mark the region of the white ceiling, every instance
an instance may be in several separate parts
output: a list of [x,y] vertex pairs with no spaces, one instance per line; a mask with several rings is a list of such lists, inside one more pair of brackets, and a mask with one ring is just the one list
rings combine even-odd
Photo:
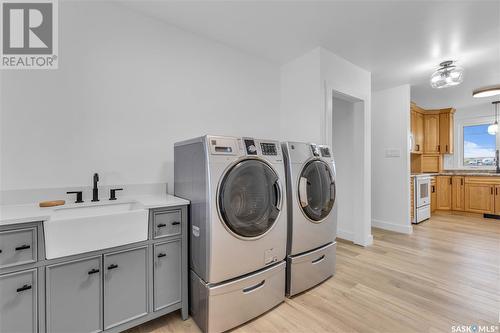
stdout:
[[[183,1],[126,1],[126,6],[189,31],[195,32],[250,53],[282,64],[318,46],[326,48],[355,64],[372,72],[373,91],[406,83],[412,84],[412,99],[425,108],[456,107],[487,102],[471,98],[471,90],[484,85],[500,84],[500,1],[321,1]],[[465,82],[460,86],[438,90],[430,88],[428,79],[441,60],[455,59],[465,70]]]

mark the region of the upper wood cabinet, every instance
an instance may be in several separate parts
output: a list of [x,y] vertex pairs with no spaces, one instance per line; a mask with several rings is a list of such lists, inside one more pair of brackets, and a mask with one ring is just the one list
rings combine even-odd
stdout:
[[452,210],[459,211],[463,211],[465,208],[464,197],[465,191],[464,193],[465,186],[464,177],[462,176],[453,176],[452,179]]
[[443,112],[439,114],[439,142],[442,153],[446,154],[450,154],[454,152],[454,111],[448,112]]
[[412,110],[411,113],[411,123],[412,143],[411,152],[420,154],[423,152],[424,144],[424,117],[422,113]]
[[425,114],[424,117],[424,153],[440,153],[440,144],[439,140],[440,136],[440,132],[439,122],[440,118],[439,114]]
[[452,206],[452,176],[437,176],[436,178],[437,198],[436,209],[441,210],[451,210]]

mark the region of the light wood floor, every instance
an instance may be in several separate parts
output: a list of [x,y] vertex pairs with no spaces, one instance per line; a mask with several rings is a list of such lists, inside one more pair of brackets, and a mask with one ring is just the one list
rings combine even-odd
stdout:
[[[500,220],[494,220],[440,213],[435,215],[428,221],[416,226],[412,235],[404,235],[373,228],[374,245],[364,248],[340,241],[337,248],[337,271],[335,276],[313,289],[286,301],[271,311],[238,328],[233,332],[451,332],[451,325],[498,325],[500,306]],[[174,313],[129,330],[128,333],[200,332],[192,319],[181,321],[179,313]]]

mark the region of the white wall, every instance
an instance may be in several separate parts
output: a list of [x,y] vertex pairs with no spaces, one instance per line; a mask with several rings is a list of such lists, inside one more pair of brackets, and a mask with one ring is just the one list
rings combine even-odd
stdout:
[[127,8],[104,2],[60,2],[59,44],[60,54],[59,70],[51,71],[3,71],[1,93],[1,190],[90,185],[92,172],[101,173],[102,184],[126,184],[168,182],[173,184],[173,145],[176,141],[209,133],[229,135],[279,138],[280,80],[279,66],[199,36],[186,32],[139,14]]
[[372,93],[372,225],[381,228],[406,233],[412,233],[410,218],[410,163],[409,148],[410,115],[408,111],[410,106],[410,85],[404,85]]
[[[490,101],[487,99],[484,103],[467,107],[456,108],[454,128],[454,154],[444,155],[444,169],[464,169],[462,160],[463,152],[463,125],[470,125],[482,123],[493,123],[495,119],[494,114],[494,108]],[[497,136],[497,146],[500,146],[500,136]]]
[[[339,235],[360,245],[369,245],[372,241],[371,231],[370,184],[371,173],[370,168],[371,131],[370,118],[371,74],[328,51],[321,48],[317,48],[281,67],[281,111],[282,135],[285,140],[299,140],[320,143],[332,144],[333,115],[332,111],[333,93],[341,95],[356,102],[354,106],[354,122],[357,128],[361,129],[355,137],[354,147],[361,157],[355,160],[359,168],[359,172],[353,172],[350,167],[349,174],[338,172],[338,181],[345,184],[350,184],[350,190],[355,191],[357,195],[355,203],[352,199],[344,199],[338,205],[339,217]],[[349,139],[341,136],[342,143],[350,144]],[[350,232],[343,232],[344,229],[354,231]],[[352,209],[352,205],[356,205],[356,209]]]
[[319,49],[316,49],[286,64],[281,67],[281,100],[280,113],[281,133],[283,141],[298,141],[322,143],[321,132],[321,114],[323,93],[320,78],[320,66]]

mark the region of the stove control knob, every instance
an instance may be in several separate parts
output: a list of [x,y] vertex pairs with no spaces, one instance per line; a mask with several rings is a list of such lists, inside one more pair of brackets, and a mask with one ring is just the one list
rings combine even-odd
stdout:
[[257,151],[257,147],[256,149],[255,145],[249,145],[248,148],[247,147],[249,153],[255,153]]

